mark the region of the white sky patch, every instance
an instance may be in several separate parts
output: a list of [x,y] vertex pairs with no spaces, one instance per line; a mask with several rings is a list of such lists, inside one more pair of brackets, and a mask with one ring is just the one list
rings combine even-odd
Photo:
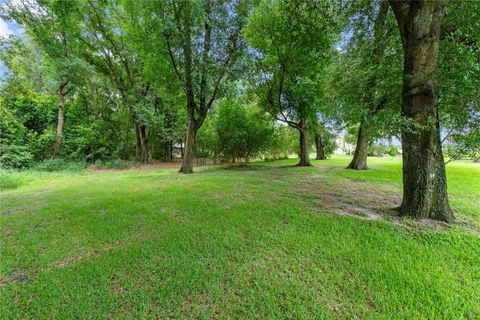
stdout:
[[2,19],[0,19],[0,36],[3,37],[7,37],[12,34],[14,34],[14,33],[9,27],[7,23]]

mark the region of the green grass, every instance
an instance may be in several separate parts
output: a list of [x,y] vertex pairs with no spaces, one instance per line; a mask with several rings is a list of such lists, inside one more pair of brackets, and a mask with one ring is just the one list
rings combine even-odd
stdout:
[[[2,192],[0,218],[0,319],[87,318],[129,318],[142,319],[169,318],[296,318],[301,318],[474,319],[480,318],[480,234],[478,230],[480,219],[480,166],[468,163],[450,163],[447,167],[451,202],[461,223],[448,228],[388,218],[376,221],[341,215],[323,209],[326,193],[338,196],[340,203],[352,198],[362,207],[374,201],[382,204],[381,197],[374,197],[376,192],[394,201],[401,192],[401,164],[398,158],[368,159],[372,170],[359,172],[342,169],[350,158],[336,157],[330,160],[313,162],[321,167],[307,168],[286,167],[295,163],[294,159],[229,170],[214,166],[200,167],[195,175],[179,175],[176,169],[88,174],[31,174],[23,186]],[[350,187],[362,190],[351,193]]]
[[8,170],[0,169],[0,191],[2,191],[10,189],[15,189],[25,183],[21,176],[22,175],[17,172],[12,170]]

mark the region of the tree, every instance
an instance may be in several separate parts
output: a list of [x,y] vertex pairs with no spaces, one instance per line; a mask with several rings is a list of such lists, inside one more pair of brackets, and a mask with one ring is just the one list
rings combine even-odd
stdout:
[[322,97],[322,89],[320,77],[325,64],[330,56],[332,45],[336,37],[336,23],[333,4],[328,1],[298,1],[294,3],[262,1],[254,11],[250,19],[246,34],[249,43],[252,47],[252,57],[256,62],[258,71],[254,82],[264,107],[276,120],[284,122],[299,131],[300,159],[298,166],[311,166],[308,151],[308,129],[316,120],[316,113]]
[[318,118],[317,123],[313,123],[311,127],[311,132],[314,137],[314,141],[316,152],[316,160],[323,160],[327,159],[326,156],[324,141],[323,141],[326,135],[328,135],[327,124],[327,120],[326,122],[322,114],[318,114],[317,116]]
[[348,7],[350,22],[345,32],[350,34],[343,48],[337,53],[335,62],[330,69],[331,81],[329,85],[332,89],[332,104],[337,111],[336,117],[349,127],[357,127],[356,134],[354,155],[347,169],[364,170],[368,169],[367,161],[368,145],[374,139],[387,135],[391,136],[399,131],[398,111],[399,99],[397,94],[401,76],[400,63],[401,43],[395,33],[396,24],[387,2],[381,1],[359,1],[351,3]]
[[110,0],[101,2],[88,0],[82,3],[81,12],[83,16],[81,23],[82,31],[78,36],[83,46],[83,57],[96,68],[97,72],[105,77],[114,85],[122,99],[123,107],[129,112],[133,126],[135,136],[136,158],[147,164],[149,157],[149,132],[147,126],[147,118],[153,114],[154,104],[156,100],[156,93],[151,90],[151,85],[144,75],[144,68],[145,62],[137,47],[137,42],[145,44],[144,38],[139,39],[135,27],[139,30],[145,30],[137,22],[143,18],[139,15],[144,11],[129,10],[128,3],[115,0]]
[[321,133],[315,133],[314,137],[315,141],[316,153],[316,160],[325,160],[326,158],[324,146]]
[[443,1],[389,1],[390,5],[394,12],[399,28],[403,46],[404,60],[402,103],[402,114],[411,124],[402,128],[403,168],[403,200],[399,209],[401,214],[418,218],[427,218],[444,221],[451,222],[454,218],[448,199],[446,174],[441,143],[436,82],[434,76],[437,66],[441,26],[444,13]]
[[19,6],[12,3],[7,3],[2,9],[6,17],[13,19],[26,28],[27,34],[36,44],[45,55],[44,62],[48,65],[48,69],[54,82],[53,86],[58,99],[58,111],[55,144],[52,155],[53,159],[57,156],[61,148],[64,125],[65,106],[66,100],[73,92],[75,85],[85,77],[84,73],[87,68],[84,62],[78,58],[78,44],[75,36],[78,32],[76,18],[72,13],[77,10],[77,2],[59,1],[46,2],[42,1],[21,1]]
[[242,51],[241,33],[246,20],[248,9],[247,2],[243,0],[234,1],[230,3],[206,0],[202,1],[173,1],[168,2],[159,14],[163,19],[163,32],[171,62],[186,97],[187,125],[185,144],[185,152],[180,172],[187,174],[193,172],[193,163],[195,147],[195,138],[214,102],[222,95],[226,80],[235,78],[236,73],[234,67]]
[[446,150],[449,158],[448,162],[463,158],[480,158],[480,96],[477,91],[480,86],[480,24],[478,20],[478,13],[480,9],[480,2],[468,2],[458,1],[456,2],[447,2],[447,14],[442,23],[438,69],[437,75],[438,79],[438,91],[439,101],[438,106],[443,139],[442,143],[446,143]]

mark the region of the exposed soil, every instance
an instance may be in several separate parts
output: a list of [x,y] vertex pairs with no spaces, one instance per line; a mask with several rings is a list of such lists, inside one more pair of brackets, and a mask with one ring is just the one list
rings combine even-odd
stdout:
[[170,162],[167,162],[155,160],[147,164],[141,164],[135,165],[131,167],[123,169],[113,168],[98,168],[93,165],[88,167],[87,171],[94,173],[115,172],[120,171],[124,171],[128,172],[129,171],[146,170],[150,170],[162,168],[180,168],[181,164],[181,159],[176,159]]
[[111,243],[113,244],[108,244],[83,255],[79,255],[68,258],[57,263],[58,268],[59,267],[65,267],[76,263],[82,260],[92,257],[98,256],[104,252],[114,249],[117,245],[117,243]]
[[342,215],[354,216],[360,218],[368,220],[380,220],[387,216],[395,215],[395,211],[391,209],[399,206],[401,202],[400,193],[395,187],[389,184],[382,186],[374,185],[359,181],[339,178],[333,183],[322,176],[322,175],[302,176],[302,182],[294,186],[297,194],[304,197],[311,202],[311,207],[323,211],[330,211]]
[[425,228],[445,229],[453,227],[458,227],[466,231],[480,233],[479,226],[464,218],[458,219],[454,225],[427,219],[417,220],[404,217],[399,217],[397,209],[401,202],[401,198],[402,190],[397,186],[386,183],[371,183],[338,177],[333,181],[322,175],[308,175],[300,177],[299,182],[291,186],[291,190],[311,207],[321,212],[331,212],[345,216],[350,216],[366,220],[376,221],[387,219],[393,223],[410,229]]

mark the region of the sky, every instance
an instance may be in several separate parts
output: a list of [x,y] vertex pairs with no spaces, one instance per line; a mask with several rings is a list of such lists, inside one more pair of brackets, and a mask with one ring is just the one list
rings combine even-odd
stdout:
[[[1,18],[0,19],[0,36],[5,37],[6,37],[11,34],[13,34],[17,36],[21,36],[24,30],[15,23],[16,22],[6,21]],[[0,4],[2,1],[0,0]]]
[[[13,34],[20,37],[23,32],[23,31],[19,26],[19,25],[14,22],[10,21],[5,21],[4,19],[0,18],[0,35],[1,37],[5,37],[11,34]],[[0,7],[5,5],[7,1],[7,0],[0,0]],[[17,0],[8,0],[10,3],[14,3],[14,4],[19,1]]]
[[[7,21],[2,18],[0,18],[0,38],[5,38],[12,34],[16,36],[21,37],[23,34],[23,29],[16,23],[12,21]],[[6,71],[4,66],[2,62],[0,60],[0,83]],[[6,1],[4,0],[0,0],[0,6],[4,5]]]

